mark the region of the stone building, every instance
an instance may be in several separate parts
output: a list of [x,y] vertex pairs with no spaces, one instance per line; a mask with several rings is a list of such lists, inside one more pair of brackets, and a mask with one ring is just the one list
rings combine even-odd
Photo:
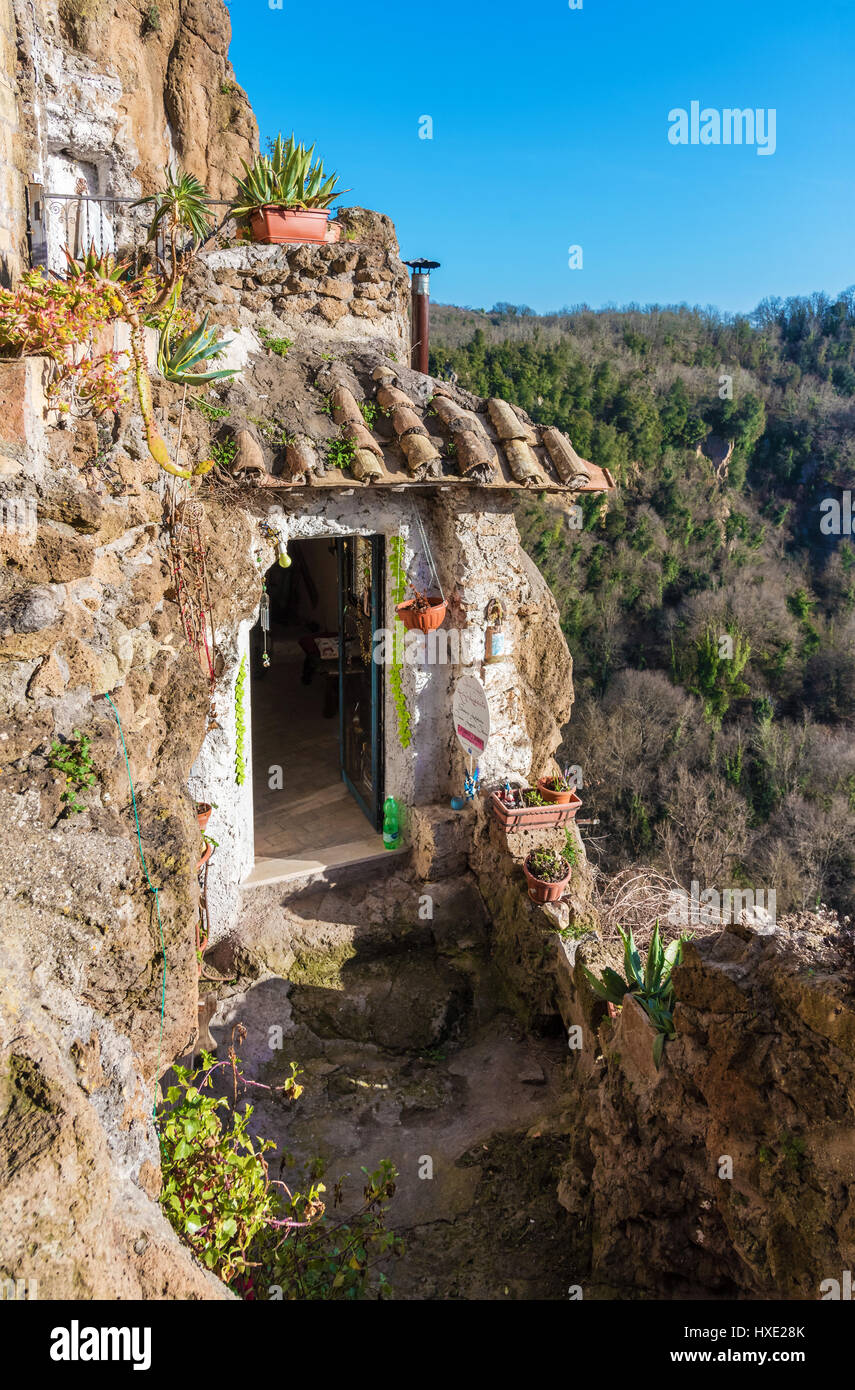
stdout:
[[[577,493],[603,493],[614,485],[609,474],[576,456],[569,441],[554,430],[539,428],[507,403],[482,400],[410,369],[407,283],[389,218],[351,208],[340,218],[345,238],[336,245],[288,247],[239,246],[215,251],[198,261],[189,293],[231,337],[222,363],[240,368],[239,376],[212,397],[225,417],[217,433],[231,451],[235,496],[254,530],[254,552],[278,594],[284,576],[271,561],[278,539],[291,555],[288,602],[278,602],[281,634],[266,668],[258,664],[257,608],[232,626],[216,626],[224,667],[215,693],[218,715],[190,779],[196,799],[218,806],[211,824],[219,845],[210,867],[211,934],[216,938],[238,921],[242,885],[282,882],[379,854],[384,799],[393,796],[414,825],[463,793],[467,759],[454,731],[451,700],[464,670],[484,685],[491,722],[490,737],[478,763],[482,781],[527,780],[545,770],[572,700],[568,657],[551,598],[533,565],[521,551],[513,517],[513,499],[530,486],[545,492],[572,523]],[[400,672],[393,675],[395,606],[414,590],[439,592],[449,602],[446,620],[428,639],[398,635]],[[247,662],[252,676],[244,712],[247,778],[236,786],[230,724],[236,675]],[[489,613],[502,613],[503,659],[484,663]],[[351,648],[361,634],[362,654],[341,666],[333,644],[345,628]],[[549,713],[536,690],[538,676],[557,687]],[[353,573],[366,576],[354,614]],[[332,655],[320,656],[311,633],[319,633]],[[404,734],[395,699],[406,708]],[[304,689],[317,671],[313,695]]]

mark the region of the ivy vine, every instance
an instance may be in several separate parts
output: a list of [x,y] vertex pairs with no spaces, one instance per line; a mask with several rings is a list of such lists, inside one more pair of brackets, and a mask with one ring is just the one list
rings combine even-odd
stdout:
[[241,786],[245,783],[246,775],[245,740],[246,727],[244,707],[245,688],[247,671],[245,654],[241,660],[235,686],[235,725],[236,729],[235,752],[235,780],[237,785]]
[[[412,742],[411,721],[403,685],[403,669],[402,654],[404,650],[405,630],[402,622],[396,617],[394,623],[391,664],[389,680],[396,712],[398,736],[402,748],[406,749]],[[389,538],[389,561],[393,605],[403,602],[406,596],[407,580],[404,562],[403,538],[399,535]]]

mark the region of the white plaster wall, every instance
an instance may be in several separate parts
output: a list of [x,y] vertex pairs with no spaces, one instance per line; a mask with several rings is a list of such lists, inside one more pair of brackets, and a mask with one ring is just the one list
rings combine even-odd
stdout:
[[[191,773],[188,785],[191,796],[196,800],[215,804],[206,832],[218,843],[208,867],[208,903],[211,941],[219,940],[230,932],[236,924],[239,907],[239,884],[252,869],[254,862],[251,706],[249,660],[249,634],[254,622],[243,622],[237,632],[216,634],[217,647],[226,659],[226,668],[216,687],[213,710],[215,726],[209,730]],[[236,728],[235,687],[242,657],[248,663],[244,694],[246,780],[239,786],[235,776]]]

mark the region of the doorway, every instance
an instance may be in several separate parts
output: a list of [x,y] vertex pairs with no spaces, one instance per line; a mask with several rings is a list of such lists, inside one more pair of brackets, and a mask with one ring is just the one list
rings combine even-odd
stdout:
[[352,536],[290,542],[288,568],[275,564],[264,575],[268,620],[261,618],[251,632],[250,649],[255,865],[329,866],[382,851],[383,758],[382,753],[382,667],[372,660],[374,631],[382,625],[384,547],[382,537]]

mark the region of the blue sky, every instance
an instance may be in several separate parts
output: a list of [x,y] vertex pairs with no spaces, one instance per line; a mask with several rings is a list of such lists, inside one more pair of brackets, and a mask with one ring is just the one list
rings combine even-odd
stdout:
[[[853,257],[855,106],[852,101],[855,23],[854,0],[649,0],[582,0],[583,9],[570,9],[568,0],[434,0],[426,7],[380,0],[365,8],[335,0],[319,4],[283,0],[283,9],[270,9],[270,0],[229,0],[233,29],[231,58],[258,116],[263,140],[280,129],[310,142],[353,191],[342,201],[383,210],[395,221],[403,256],[439,260],[431,290],[438,301],[488,308],[501,299],[544,311],[575,303],[682,302],[744,312],[766,296],[838,290],[855,282]],[[776,110],[776,150],[765,157],[748,145],[671,145],[668,114],[695,101],[708,107]],[[582,246],[582,270],[567,267],[571,245]],[[419,139],[419,120],[430,115],[434,139]]]

